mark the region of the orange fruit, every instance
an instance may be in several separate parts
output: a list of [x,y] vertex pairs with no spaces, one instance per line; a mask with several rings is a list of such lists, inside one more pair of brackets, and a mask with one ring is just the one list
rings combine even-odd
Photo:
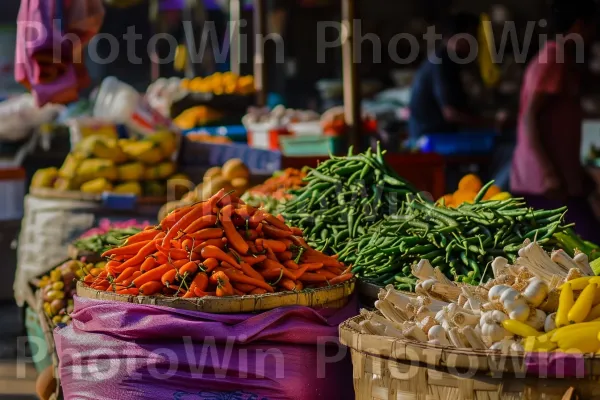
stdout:
[[502,192],[501,188],[495,185],[494,185],[490,187],[486,193],[483,199],[485,200],[489,200],[493,197]]
[[447,194],[438,200],[437,204],[439,205],[443,205],[448,206],[454,202],[454,199],[452,194]]
[[477,195],[477,191],[463,190],[459,190],[454,193],[453,198],[454,202],[453,200],[454,205],[458,207],[460,205],[463,203],[473,203],[474,200]]
[[473,174],[468,174],[463,177],[460,181],[458,185],[458,191],[467,191],[476,192],[476,193],[480,191],[483,185],[480,178]]

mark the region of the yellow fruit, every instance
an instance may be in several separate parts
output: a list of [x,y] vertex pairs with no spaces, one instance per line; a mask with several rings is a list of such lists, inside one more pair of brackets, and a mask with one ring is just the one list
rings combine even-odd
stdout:
[[585,322],[589,322],[594,321],[600,318],[600,304],[595,306],[590,310],[590,311],[585,320]]
[[69,179],[74,178],[80,165],[84,161],[84,156],[74,153],[69,153],[66,158],[62,166],[59,171],[59,177]]
[[488,190],[484,196],[483,200],[489,200],[502,192],[501,188],[495,185],[492,185]]
[[118,179],[122,181],[134,181],[141,180],[144,176],[145,172],[145,168],[143,164],[139,162],[133,162],[131,163],[124,164],[117,167],[118,175]]
[[[535,337],[534,336],[528,337],[523,341],[523,347],[526,352],[549,352],[554,350],[559,346],[555,343],[550,341],[546,335],[541,336]],[[541,337],[544,336],[545,338]]]
[[600,342],[598,339],[598,334],[600,331],[597,327],[590,327],[573,331],[571,335],[566,336],[557,341],[558,347],[563,351],[576,351],[584,353],[594,353],[600,350]]
[[577,335],[579,331],[586,330],[595,330],[600,333],[600,321],[595,321],[593,322],[586,322],[567,326],[554,330],[554,332],[551,336],[551,342],[558,342],[574,335]]
[[36,188],[52,188],[55,182],[58,177],[58,169],[54,167],[49,168],[41,169],[36,171],[32,178],[31,187]]
[[76,178],[83,182],[85,182],[97,178],[106,178],[107,180],[114,181],[118,179],[118,171],[113,161],[102,159],[87,159],[82,162],[77,170]]
[[473,174],[468,174],[463,177],[460,181],[457,188],[461,191],[467,191],[476,193],[480,191],[483,185],[482,184],[481,179],[477,176]]
[[250,172],[247,166],[243,162],[242,160],[238,159],[231,159],[224,164],[222,168],[222,175],[225,179],[232,180],[237,178],[241,178],[250,179]]
[[574,291],[578,291],[583,290],[591,283],[599,283],[590,281],[595,278],[594,277],[588,276],[586,277],[577,278],[572,280],[571,280],[564,284],[559,287],[559,291],[560,290],[568,284],[569,285],[570,285],[572,290]]
[[454,203],[454,198],[452,194],[449,194],[445,195],[441,198],[438,200],[438,204],[442,205],[449,206]]
[[78,185],[76,185],[74,180],[66,178],[58,178],[53,185],[54,189],[60,190],[64,191],[75,190],[79,189]]
[[515,335],[523,337],[532,337],[530,336],[536,337],[542,335],[543,333],[538,331],[534,329],[530,326],[522,322],[515,320],[508,319],[503,321],[502,325],[507,331]]
[[568,321],[571,323],[579,323],[584,321],[590,312],[594,298],[598,285],[593,283],[588,285],[581,293],[568,313]]
[[144,174],[144,178],[147,180],[160,180],[165,179],[169,177],[175,173],[176,169],[176,165],[172,162],[163,162],[154,167],[147,168]]
[[506,200],[512,198],[512,196],[510,193],[506,192],[502,192],[490,198],[489,200],[496,201],[501,201]]
[[209,169],[208,169],[204,175],[204,180],[209,180],[215,177],[220,177],[222,174],[222,169],[219,167],[213,167]]
[[215,194],[220,190],[223,189],[227,192],[234,190],[233,186],[231,184],[228,180],[221,178],[214,178],[209,181],[203,183],[202,187],[202,191],[201,200],[206,200]]
[[112,185],[107,179],[103,178],[98,178],[85,183],[81,187],[81,191],[86,193],[99,194],[112,190]]
[[458,190],[453,195],[453,204],[457,206],[458,206],[464,203],[473,203],[474,200],[477,195],[477,192],[472,191]]
[[133,194],[137,196],[142,196],[142,188],[139,182],[128,182],[115,186],[112,190],[113,193],[126,194]]
[[146,140],[156,143],[160,146],[162,152],[165,157],[169,157],[174,154],[177,149],[177,135],[172,132],[168,131],[162,131],[149,136]]
[[556,317],[556,326],[559,327],[565,326],[569,324],[568,314],[575,302],[571,285],[567,283],[563,287],[560,294],[559,300],[559,304]]

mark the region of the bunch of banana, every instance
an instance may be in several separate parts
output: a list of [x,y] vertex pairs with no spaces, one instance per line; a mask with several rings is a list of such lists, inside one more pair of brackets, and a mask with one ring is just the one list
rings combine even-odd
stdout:
[[[79,190],[86,193],[98,194],[109,191],[116,193],[130,193],[139,196],[164,196],[166,192],[166,180],[176,174],[176,165],[171,160],[178,148],[178,136],[172,132],[164,131],[146,137],[140,140],[128,139],[117,139],[101,135],[88,136],[78,143],[73,152],[68,155],[60,169],[52,168],[40,170],[36,173],[32,182],[32,188],[53,188],[65,191]],[[152,181],[142,185],[140,181]]]

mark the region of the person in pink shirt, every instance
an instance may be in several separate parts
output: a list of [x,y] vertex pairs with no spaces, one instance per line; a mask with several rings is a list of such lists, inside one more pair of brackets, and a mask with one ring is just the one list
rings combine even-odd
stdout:
[[529,205],[535,208],[551,209],[566,205],[570,208],[566,220],[576,223],[576,231],[588,240],[600,238],[600,229],[587,199],[590,187],[590,181],[580,161],[581,130],[583,114],[580,99],[581,74],[584,66],[586,46],[596,34],[595,13],[595,4],[593,0],[555,0],[552,5],[554,24],[558,33],[555,40],[548,40],[537,56],[527,66],[521,90],[517,132],[517,141],[511,171],[511,189],[514,194],[525,198]]

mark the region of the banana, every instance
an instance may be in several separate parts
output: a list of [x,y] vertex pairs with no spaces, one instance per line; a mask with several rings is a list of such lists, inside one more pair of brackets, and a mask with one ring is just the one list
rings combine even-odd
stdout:
[[55,182],[58,177],[58,169],[54,167],[49,168],[41,169],[36,171],[32,178],[31,187],[36,188],[52,188]]
[[102,159],[88,159],[83,161],[77,170],[76,176],[79,181],[85,182],[97,178],[105,178],[111,181],[114,181],[118,179],[118,171],[113,161]]
[[112,191],[113,193],[128,194],[133,194],[139,197],[142,195],[142,188],[139,182],[126,182],[121,184],[114,187]]
[[107,179],[103,178],[98,178],[87,182],[82,185],[80,191],[87,193],[100,194],[104,192],[112,190],[112,185]]
[[61,178],[70,179],[74,178],[76,175],[79,167],[84,160],[84,156],[80,154],[73,153],[69,153],[66,158],[62,166],[59,171],[59,175]]
[[118,179],[121,181],[137,181],[143,179],[145,172],[145,168],[143,164],[139,162],[133,162],[131,163],[123,164],[117,167],[118,173]]
[[177,149],[177,135],[169,131],[164,131],[153,134],[146,139],[159,145],[164,156],[169,157],[175,153]]
[[155,167],[149,168],[145,171],[145,175],[144,176],[146,180],[152,180],[154,179],[159,180],[166,179],[174,174],[176,170],[176,165],[172,162],[164,162],[159,164]]

